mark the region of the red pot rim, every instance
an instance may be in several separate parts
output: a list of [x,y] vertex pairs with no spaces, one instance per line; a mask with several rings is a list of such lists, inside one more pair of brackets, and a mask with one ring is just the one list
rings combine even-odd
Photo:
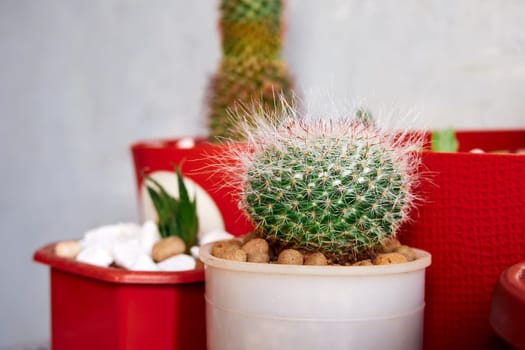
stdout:
[[38,249],[33,256],[33,260],[49,266],[54,269],[73,274],[106,282],[126,284],[178,284],[204,282],[204,269],[202,268],[186,271],[173,272],[159,271],[132,271],[110,267],[103,267],[79,262],[73,259],[60,257],[55,254],[55,247],[58,242],[54,242]]
[[[523,146],[525,135],[525,128],[519,128],[513,129],[507,128],[505,129],[456,130],[456,134],[459,144],[459,150],[449,154],[467,153],[472,156],[474,154],[469,151],[475,148],[479,148],[484,150],[492,156],[517,156],[512,153]],[[132,153],[138,150],[167,148],[184,150],[186,148],[179,148],[176,143],[185,137],[179,137],[175,138],[166,138],[135,141],[131,146]],[[195,147],[204,148],[212,148],[222,144],[218,143],[213,143],[203,136],[190,137],[195,141]],[[425,141],[424,149],[429,149],[431,136],[431,131],[425,130],[413,130],[412,133],[420,133],[424,135]],[[511,154],[490,153],[502,149],[510,150]]]

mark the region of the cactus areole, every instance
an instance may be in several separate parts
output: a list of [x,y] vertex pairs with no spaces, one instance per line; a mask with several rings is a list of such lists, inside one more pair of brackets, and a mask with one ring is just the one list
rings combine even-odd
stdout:
[[290,118],[276,126],[263,120],[247,137],[251,150],[242,156],[244,169],[241,199],[241,206],[251,218],[260,234],[278,247],[294,248],[310,252],[321,252],[336,262],[346,262],[372,255],[383,239],[395,236],[399,227],[408,217],[408,212],[414,204],[413,188],[416,180],[418,157],[414,151],[420,144],[408,136],[386,132],[373,124],[357,120],[301,120]]

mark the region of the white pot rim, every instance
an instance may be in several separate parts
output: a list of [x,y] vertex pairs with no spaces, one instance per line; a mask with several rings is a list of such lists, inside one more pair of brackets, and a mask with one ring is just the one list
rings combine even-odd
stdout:
[[385,265],[361,266],[318,266],[296,265],[288,265],[261,263],[240,262],[223,259],[211,255],[211,250],[214,243],[210,243],[201,247],[199,252],[201,261],[205,264],[205,268],[210,267],[227,270],[243,272],[274,274],[322,276],[355,276],[378,275],[387,275],[407,273],[423,269],[431,265],[431,254],[423,250],[412,248],[416,254],[417,258],[416,260],[405,263]]

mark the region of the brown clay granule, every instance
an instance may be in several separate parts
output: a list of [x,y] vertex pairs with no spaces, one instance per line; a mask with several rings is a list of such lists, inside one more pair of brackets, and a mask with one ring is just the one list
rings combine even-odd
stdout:
[[376,256],[373,260],[373,264],[376,265],[385,265],[394,264],[405,263],[407,262],[407,258],[403,255],[399,253],[383,253],[385,254],[380,254]]
[[298,251],[294,249],[284,249],[279,255],[277,261],[278,264],[299,265],[303,265],[304,258],[302,254]]

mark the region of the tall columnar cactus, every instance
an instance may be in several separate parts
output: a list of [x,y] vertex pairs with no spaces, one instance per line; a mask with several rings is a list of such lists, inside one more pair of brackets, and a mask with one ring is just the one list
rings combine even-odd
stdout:
[[282,25],[281,14],[283,5],[282,0],[221,0],[221,11],[220,26],[222,33],[222,49],[223,55],[218,71],[210,83],[209,96],[209,119],[212,139],[224,137],[237,139],[241,137],[236,132],[235,121],[230,112],[238,106],[249,107],[255,101],[261,104],[264,109],[269,111],[276,108],[275,98],[280,94],[290,97],[291,82],[284,62],[281,58],[282,36]]
[[309,252],[319,251],[336,261],[354,260],[373,253],[383,239],[395,236],[401,224],[407,220],[409,210],[414,204],[413,186],[417,180],[418,156],[413,152],[422,144],[407,133],[396,133],[385,130],[366,119],[348,119],[328,120],[311,118],[301,119],[295,115],[293,109],[285,110],[286,118],[282,123],[272,123],[263,118],[258,120],[255,129],[247,129],[248,150],[240,153],[243,170],[241,204],[254,223],[260,234],[279,247],[300,249]]

